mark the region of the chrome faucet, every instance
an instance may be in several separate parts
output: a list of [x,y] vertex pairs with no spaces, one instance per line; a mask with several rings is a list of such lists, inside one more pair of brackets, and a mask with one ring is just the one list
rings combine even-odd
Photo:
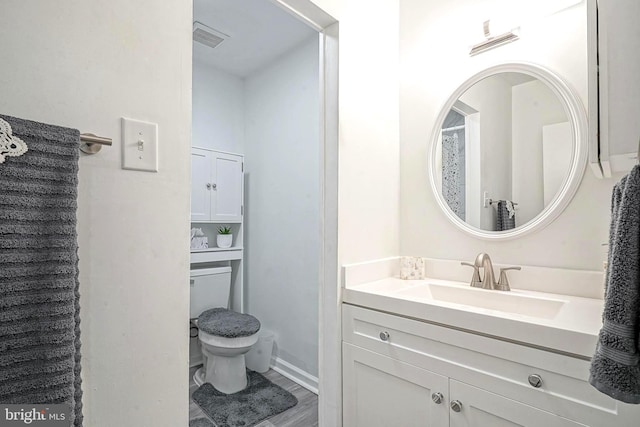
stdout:
[[483,289],[495,289],[496,287],[492,262],[490,256],[486,253],[480,253],[476,258],[474,265],[478,268],[483,268],[483,277],[481,280]]
[[[510,291],[510,287],[506,271],[509,270],[520,270],[522,267],[514,267],[500,268],[500,276],[498,281],[496,284],[492,262],[490,256],[486,253],[480,253],[473,264],[462,262],[461,265],[470,266],[474,268],[474,272],[471,281],[470,286],[493,290]],[[483,277],[481,280],[479,273],[479,268],[483,268]]]

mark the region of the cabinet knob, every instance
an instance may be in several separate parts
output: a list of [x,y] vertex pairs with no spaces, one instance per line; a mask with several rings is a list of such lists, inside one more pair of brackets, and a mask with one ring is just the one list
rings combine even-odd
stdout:
[[379,336],[382,341],[388,341],[390,337],[390,334],[388,332],[384,331],[382,332],[380,332]]
[[451,409],[455,412],[460,412],[462,409],[462,405],[460,401],[456,400],[453,400],[450,405]]
[[207,183],[206,186],[206,188],[210,190],[212,186],[211,183]]
[[438,392],[434,393],[431,396],[434,403],[439,404],[443,401],[443,397],[442,393]]
[[217,185],[218,184],[214,183],[213,182],[212,187],[214,190],[217,189]]
[[532,374],[528,376],[528,381],[530,385],[536,388],[542,387],[541,386],[543,381],[542,380],[541,376],[540,376],[537,374]]

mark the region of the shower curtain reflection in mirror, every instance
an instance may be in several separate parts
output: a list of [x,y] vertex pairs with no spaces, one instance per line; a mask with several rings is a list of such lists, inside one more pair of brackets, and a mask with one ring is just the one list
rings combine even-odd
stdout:
[[465,153],[464,116],[452,109],[445,120],[442,131],[442,194],[450,208],[460,219],[465,220]]

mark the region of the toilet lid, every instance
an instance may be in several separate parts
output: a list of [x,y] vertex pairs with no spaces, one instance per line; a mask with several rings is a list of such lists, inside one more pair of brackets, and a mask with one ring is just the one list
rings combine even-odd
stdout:
[[238,313],[224,308],[215,308],[204,311],[198,318],[198,328],[205,333],[221,337],[230,338],[244,337],[252,335],[258,332],[261,326],[259,320],[250,315]]

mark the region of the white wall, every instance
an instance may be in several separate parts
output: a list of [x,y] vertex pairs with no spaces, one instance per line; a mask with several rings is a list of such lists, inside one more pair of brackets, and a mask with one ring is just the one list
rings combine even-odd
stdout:
[[[399,19],[398,0],[311,0],[339,21],[339,160],[338,265],[397,255],[399,251],[399,185],[400,181],[398,100],[398,31]],[[327,281],[327,287],[322,290],[323,307],[321,336],[322,340],[320,374],[323,378],[320,385],[320,422],[328,426],[341,426],[341,364],[339,359],[341,334],[340,329],[340,292],[334,288],[332,281]],[[306,0],[277,0],[289,5],[304,4]]]
[[193,95],[192,142],[194,146],[235,153],[244,153],[244,84],[243,79],[215,68],[198,60],[194,60],[193,67]]
[[609,204],[612,181],[598,181],[589,170],[585,173],[582,184],[572,202],[560,217],[545,229],[516,240],[503,242],[490,242],[470,237],[451,224],[440,210],[427,182],[427,150],[432,129],[439,110],[453,90],[469,77],[487,66],[510,60],[530,61],[541,64],[561,74],[577,92],[585,105],[587,101],[586,26],[585,3],[550,17],[523,25],[520,40],[474,57],[468,57],[469,46],[482,40],[482,21],[493,14],[515,8],[536,10],[536,0],[517,2],[505,0],[452,0],[444,2],[413,0],[400,0],[401,88],[400,92],[401,184],[401,254],[438,258],[471,260],[481,251],[489,252],[496,262],[518,265],[533,265],[588,269],[601,269],[604,252],[600,244],[608,239]]
[[340,93],[339,108],[340,112],[339,181],[339,265],[393,256],[399,252],[399,185],[400,181],[398,95],[398,0],[384,0],[373,3],[365,0],[345,0],[341,2],[340,31]]
[[[184,426],[188,417],[187,385],[188,345],[188,288],[189,157],[191,97],[191,1],[169,0],[158,7],[154,1],[95,0],[33,1],[5,0],[0,15],[0,55],[4,60],[0,73],[0,109],[2,113],[75,128],[113,138],[114,146],[105,148],[97,155],[80,157],[78,222],[80,273],[84,425],[93,427],[132,426]],[[121,170],[120,118],[124,116],[159,123],[159,173],[152,173]]]
[[[339,177],[339,265],[397,255],[399,248],[399,188],[398,51],[399,0],[310,0],[338,20],[340,25],[339,70],[340,91],[339,108],[340,155]],[[271,0],[294,6],[308,3],[304,0]]]
[[318,310],[320,243],[320,164],[319,49],[318,37],[314,36],[266,68],[248,77],[245,82],[246,111],[245,178],[245,282],[247,311],[261,320],[262,328],[276,333],[277,357],[316,377],[318,373]]
[[[513,200],[518,202],[517,225],[523,224],[534,218],[543,210],[545,205],[542,139],[543,126],[567,121],[568,119],[563,106],[554,93],[541,81],[537,80],[513,86],[513,146],[512,150],[513,160]],[[566,156],[559,156],[566,172],[571,161],[566,162]]]

